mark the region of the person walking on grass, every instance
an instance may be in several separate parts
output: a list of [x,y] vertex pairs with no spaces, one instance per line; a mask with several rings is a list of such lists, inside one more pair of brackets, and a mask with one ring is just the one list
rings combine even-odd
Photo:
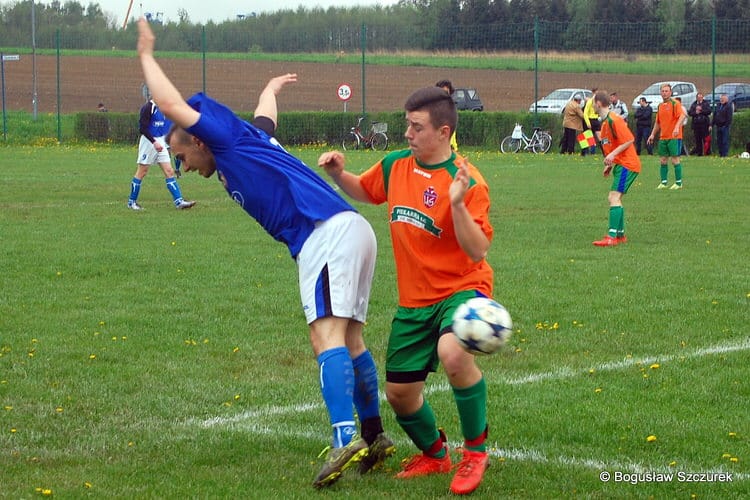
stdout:
[[194,206],[197,202],[184,200],[172,166],[169,149],[165,137],[170,127],[171,123],[164,115],[151,97],[147,88],[144,89],[147,101],[140,109],[139,127],[140,135],[137,168],[131,183],[131,190],[127,205],[130,210],[141,211],[143,207],[137,202],[143,180],[146,176],[151,165],[158,164],[165,176],[166,186],[173,198],[174,205],[178,209],[188,209]]
[[479,170],[451,150],[450,139],[457,122],[456,106],[450,96],[438,87],[425,87],[414,92],[405,102],[407,149],[390,153],[361,175],[345,171],[345,156],[336,150],[322,154],[317,162],[347,195],[362,203],[387,204],[397,273],[398,305],[388,342],[386,365],[386,395],[400,426],[421,452],[407,460],[396,477],[402,479],[435,474],[447,474],[454,468],[444,435],[424,392],[426,378],[442,363],[452,391],[464,440],[463,454],[449,488],[455,494],[469,494],[478,487],[489,464],[487,449],[487,384],[472,355],[462,348],[452,333],[452,316],[457,307],[472,297],[493,295],[493,271],[486,258],[494,232],[489,219],[490,197],[488,187]]
[[[312,483],[319,489],[335,483],[346,469],[358,462],[360,472],[365,473],[380,466],[396,449],[384,432],[380,416],[377,369],[372,356],[365,345],[363,333],[376,257],[375,235],[369,223],[324,180],[300,160],[288,153],[273,136],[277,123],[277,95],[284,86],[297,81],[297,74],[286,74],[271,79],[261,93],[252,123],[241,120],[232,110],[202,93],[195,94],[186,102],[153,56],[155,38],[146,20],[138,20],[138,52],[142,69],[155,101],[174,125],[166,138],[185,172],[196,171],[206,179],[215,173],[229,195],[275,239],[285,244],[297,265],[302,309],[309,327],[309,338],[319,367],[316,375],[329,416],[333,438],[323,466]],[[354,412],[355,406],[361,427],[361,437],[357,434]]]
[[605,155],[603,174],[605,178],[612,174],[612,183],[608,196],[609,206],[609,222],[607,234],[600,240],[592,242],[595,246],[606,247],[619,245],[628,242],[625,233],[625,214],[622,199],[641,171],[641,162],[634,146],[634,137],[627,124],[623,118],[610,109],[610,100],[605,92],[600,92],[594,95],[594,106],[599,114],[601,121],[601,146]]
[[[659,104],[655,123],[652,131],[647,140],[647,144],[653,144],[655,137],[659,136],[658,147],[658,153],[660,157],[660,183],[656,189],[663,189],[680,190],[683,186],[683,174],[680,156],[682,148],[682,134],[684,121],[687,115],[680,102],[672,97],[671,84],[663,83],[659,91],[664,102]],[[674,168],[675,182],[672,186],[668,188],[668,164],[670,160]]]

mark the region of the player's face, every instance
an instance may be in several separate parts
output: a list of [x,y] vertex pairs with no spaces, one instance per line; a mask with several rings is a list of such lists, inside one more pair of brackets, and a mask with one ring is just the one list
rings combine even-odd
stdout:
[[449,127],[445,126],[437,129],[432,125],[428,111],[419,110],[406,113],[406,123],[407,127],[404,135],[413,154],[417,159],[426,163],[431,163],[435,155],[441,153],[447,143],[449,149],[450,147],[449,142],[450,138],[447,131]]
[[671,97],[672,93],[671,87],[669,86],[662,86],[660,89],[660,94],[664,101],[668,100]]
[[185,142],[173,139],[170,143],[171,151],[175,158],[179,159],[183,166],[183,169],[187,172],[196,171],[202,176],[208,178],[216,171],[215,157],[204,143],[192,135],[189,141]]

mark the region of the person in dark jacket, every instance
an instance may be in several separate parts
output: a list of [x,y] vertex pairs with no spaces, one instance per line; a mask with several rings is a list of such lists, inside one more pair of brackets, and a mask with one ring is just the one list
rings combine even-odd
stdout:
[[689,107],[688,114],[692,119],[691,127],[693,131],[695,142],[695,147],[689,152],[692,155],[702,156],[704,151],[704,141],[709,132],[711,109],[710,104],[704,100],[704,95],[698,92],[696,101]]
[[716,133],[717,144],[720,156],[724,157],[728,156],[730,141],[730,130],[733,114],[732,104],[728,102],[728,97],[725,93],[720,96],[720,103],[714,111],[712,122],[708,130],[715,129]]
[[641,151],[641,142],[644,141],[649,155],[653,155],[653,145],[648,143],[647,139],[651,132],[653,111],[650,105],[647,101],[645,97],[641,97],[639,104],[635,112],[636,122],[636,128],[635,145],[637,153],[640,155]]

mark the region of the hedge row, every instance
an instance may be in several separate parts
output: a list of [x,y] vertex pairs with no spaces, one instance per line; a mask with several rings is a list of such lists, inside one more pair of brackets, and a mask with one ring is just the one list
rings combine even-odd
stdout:
[[[459,112],[459,122],[457,138],[460,146],[480,147],[497,150],[503,138],[511,133],[516,123],[521,123],[529,136],[532,132],[536,124],[551,133],[554,139],[552,152],[556,150],[562,134],[561,118],[555,114],[539,114],[499,112],[467,112]],[[325,144],[338,145],[357,120],[357,114],[341,112],[288,112],[280,114],[277,137],[282,144],[291,145]],[[80,140],[129,144],[137,143],[138,135],[138,115],[131,113],[96,113],[87,112],[77,114],[75,124],[76,137]],[[403,136],[405,129],[404,111],[370,114],[368,120],[387,123],[391,149],[406,145]],[[735,113],[731,133],[731,150],[744,151],[750,138],[750,112]],[[693,145],[692,134],[688,126],[685,131],[684,138],[687,148],[691,149]],[[253,116],[241,114],[242,118],[250,120]],[[369,128],[369,122],[365,122],[364,129]],[[636,128],[631,121],[631,130]]]

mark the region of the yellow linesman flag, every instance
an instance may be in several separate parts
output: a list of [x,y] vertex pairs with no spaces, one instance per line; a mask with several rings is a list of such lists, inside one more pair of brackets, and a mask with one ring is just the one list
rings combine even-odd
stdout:
[[588,149],[588,148],[596,145],[596,141],[593,133],[591,129],[588,129],[577,135],[577,139],[582,150],[583,149]]

